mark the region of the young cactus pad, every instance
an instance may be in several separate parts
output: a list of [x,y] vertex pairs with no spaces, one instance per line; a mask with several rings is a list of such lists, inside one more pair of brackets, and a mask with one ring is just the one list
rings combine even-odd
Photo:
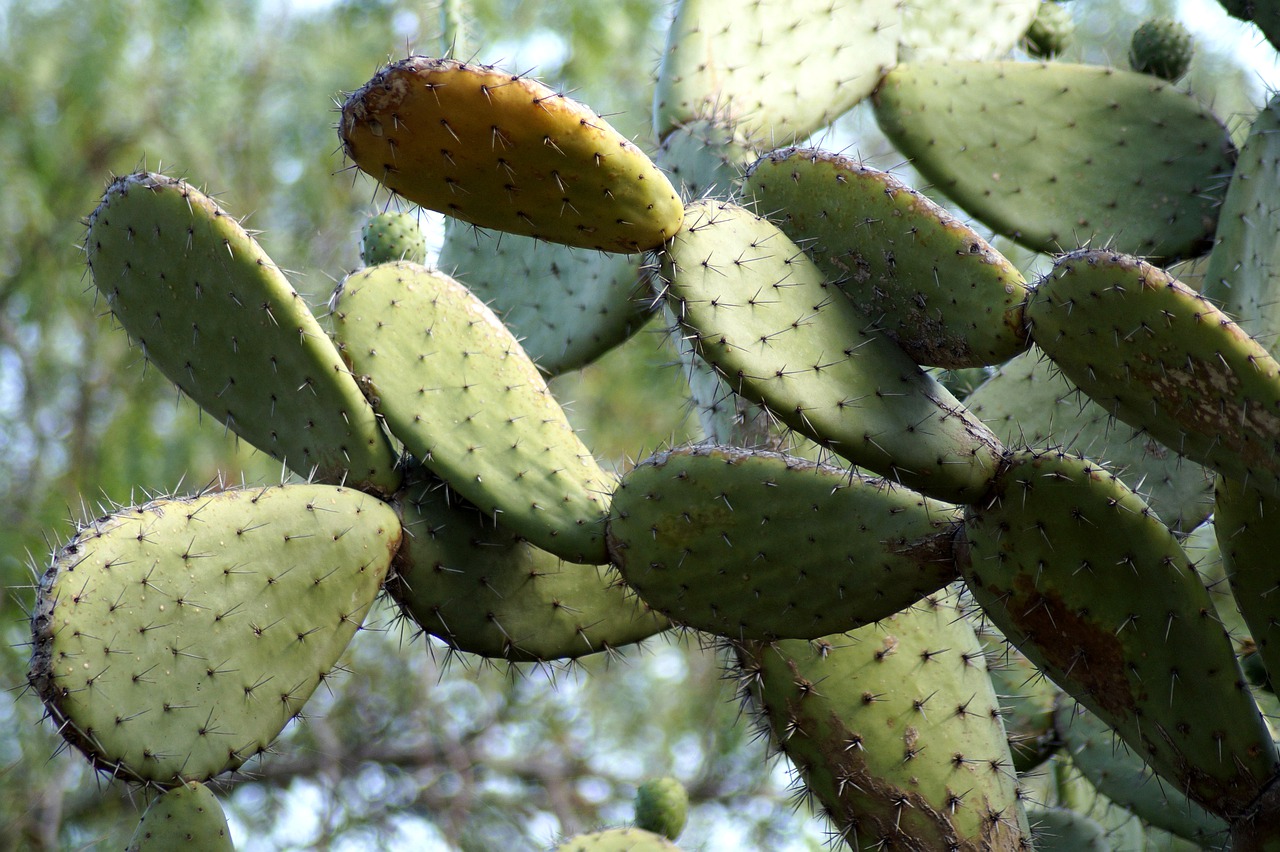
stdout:
[[207,786],[198,782],[186,782],[159,795],[146,809],[127,847],[126,852],[235,852],[227,821],[220,804]]
[[679,623],[735,639],[815,638],[845,631],[891,616],[958,577],[951,548],[960,510],[882,480],[773,453],[701,446],[658,454],[627,473],[615,495],[609,529],[610,551],[627,584],[649,605]]
[[96,518],[56,553],[40,582],[32,623],[34,646],[29,677],[61,733],[100,769],[127,779],[167,786],[211,778],[264,751],[332,669],[375,599],[400,541],[400,523],[391,506],[357,491],[318,484],[216,492],[183,499],[163,500]]
[[996,627],[1049,677],[1114,727],[1124,741],[1160,774],[1208,810],[1229,818],[1240,814],[1277,769],[1277,757],[1269,731],[1244,683],[1230,641],[1216,618],[1210,597],[1178,540],[1123,483],[1093,462],[1054,451],[1010,451],[985,504],[966,508],[966,537],[969,554],[959,560],[971,593]]
[[1021,311],[1027,290],[1022,273],[981,236],[949,215],[943,208],[890,175],[843,156],[811,149],[782,149],[754,163],[744,179],[744,196],[754,199],[755,211],[774,221],[796,243],[806,247],[828,280],[838,283],[857,307],[918,363],[954,369],[1003,363],[1029,346]]
[[669,247],[668,303],[699,356],[713,366],[735,392],[765,406],[783,422],[854,463],[936,499],[958,502],[984,491],[1001,449],[993,435],[891,340],[884,336],[777,226],[740,207],[704,201],[690,205],[686,226]]
[[1071,381],[1115,417],[1146,432],[1172,450],[1273,495],[1280,495],[1280,363],[1211,303],[1163,271],[1135,258],[1106,251],[1079,251],[1059,258],[1052,272],[1035,287],[1026,310],[1033,339]]
[[362,228],[361,239],[361,259],[365,266],[377,265],[381,263],[402,260],[420,263],[426,263],[426,240],[415,213],[386,212],[371,217]]
[[658,248],[680,228],[682,205],[670,182],[639,149],[588,108],[529,78],[454,60],[412,56],[389,65],[345,101],[339,128],[346,155],[360,168],[394,192],[422,206],[482,226],[585,248],[627,253]]
[[1103,241],[1120,251],[1162,258],[1194,254],[1208,247],[1235,154],[1226,129],[1210,111],[1183,92],[1151,76],[1099,67],[1056,63],[992,62],[988,63],[916,63],[895,67],[875,93],[876,115],[884,132],[931,184],[996,231],[1038,251],[1054,252]]
[[669,628],[666,618],[649,611],[618,579],[613,569],[569,564],[507,531],[425,471],[414,471],[399,498],[406,539],[396,564],[396,575],[386,584],[390,594],[421,628],[459,650],[513,662],[570,659],[628,645]]
[[206,195],[185,182],[154,174],[137,173],[114,180],[90,218],[84,246],[95,283],[113,314],[150,361],[202,407],[255,447],[283,460],[293,471],[318,481],[366,486],[388,493],[399,485],[395,456],[373,412],[333,344],[284,275],[243,228]]
[[332,297],[335,333],[357,373],[367,378],[375,405],[392,431],[416,457],[482,510],[500,517],[501,524],[538,546],[572,562],[607,563],[603,524],[615,477],[604,472],[574,430],[537,369],[511,333],[487,306],[451,277],[415,264],[399,262],[363,269],[347,277]]
[[791,759],[806,787],[832,819],[834,831],[855,850],[964,850],[968,852],[1010,852],[1025,849],[1028,833],[992,684],[987,675],[983,651],[967,619],[959,612],[954,595],[926,599],[882,622],[813,642],[787,639],[773,644],[743,643],[736,646],[740,681],[759,710],[776,746]]

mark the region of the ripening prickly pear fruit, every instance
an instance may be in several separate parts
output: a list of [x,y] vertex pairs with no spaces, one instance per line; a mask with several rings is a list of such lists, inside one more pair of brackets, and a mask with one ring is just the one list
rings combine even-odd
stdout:
[[986,672],[986,656],[954,594],[932,596],[881,622],[816,641],[784,640],[773,643],[731,643],[736,655],[735,674],[775,747],[789,757],[806,789],[833,822],[833,832],[856,850],[981,850],[999,852],[1026,849],[1029,833],[992,684]]
[[362,228],[361,259],[365,266],[372,266],[391,261],[403,260],[418,263],[426,263],[426,239],[420,228],[416,215],[406,212],[384,212],[370,218]]
[[114,180],[90,218],[84,246],[94,281],[113,315],[150,361],[208,413],[255,447],[285,462],[294,472],[318,481],[363,487],[389,494],[399,486],[395,455],[376,416],[335,347],[300,295],[247,231],[212,199],[186,182],[157,174],[138,173]]
[[951,543],[960,517],[958,507],[930,499],[888,481],[771,452],[701,445],[656,454],[627,473],[614,493],[608,536],[611,555],[628,586],[648,605],[675,622],[732,639],[816,638],[862,626],[890,616],[957,579]]
[[513,335],[481,300],[446,274],[411,263],[397,262],[363,269],[348,276],[334,294],[331,305],[335,335],[356,372],[367,379],[366,388],[387,425],[412,454],[484,512],[494,514],[506,528],[569,562],[607,563],[604,522],[616,477],[604,471],[575,431],[538,370]]
[[957,543],[958,561],[974,599],[1001,632],[1059,686],[1105,720],[1157,772],[1209,811],[1230,819],[1241,814],[1280,765],[1271,735],[1248,689],[1207,590],[1178,540],[1138,496],[1096,462],[1050,450],[1010,450],[983,503],[967,506],[964,539]]
[[584,248],[631,253],[658,248],[679,229],[683,208],[675,189],[645,154],[593,111],[533,79],[451,59],[412,56],[386,66],[343,104],[339,130],[346,156],[391,191],[419,205],[478,225]]
[[647,781],[638,787],[635,798],[635,823],[637,828],[663,836],[673,841],[677,840],[687,821],[688,795],[683,785],[675,778],[666,777]]
[[212,792],[203,783],[190,781],[166,791],[155,798],[144,813],[126,848],[126,852],[230,852],[234,850],[227,821],[220,804]]
[[687,223],[666,252],[667,304],[697,354],[720,374],[732,391],[767,408],[785,424],[858,465],[935,499],[958,502],[984,491],[1001,448],[993,435],[868,319],[779,227],[739,206],[703,200],[689,205]]
[[680,852],[679,847],[663,836],[637,827],[609,829],[575,836],[557,846],[555,852]]
[[1052,0],[1047,0],[1038,6],[1035,17],[1024,36],[1024,45],[1028,54],[1034,58],[1051,59],[1064,51],[1071,43],[1074,33],[1074,23],[1070,11],[1060,3]]
[[1190,32],[1178,21],[1165,18],[1155,18],[1145,22],[1135,30],[1130,44],[1129,61],[1133,71],[1149,74],[1173,82],[1184,76],[1189,68],[1194,50],[1194,44]]
[[28,677],[64,738],[83,752],[98,769],[122,778],[165,787],[218,775],[263,752],[333,669],[378,593],[401,539],[401,526],[393,508],[368,494],[335,486],[291,485],[210,493],[181,499],[166,499],[108,514],[88,523],[56,553],[40,581],[32,619],[33,652]]

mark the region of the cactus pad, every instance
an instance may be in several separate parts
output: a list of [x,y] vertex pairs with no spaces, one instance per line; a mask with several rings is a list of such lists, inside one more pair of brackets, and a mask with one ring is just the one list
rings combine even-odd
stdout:
[[390,506],[366,494],[330,486],[299,485],[212,493],[179,500],[162,500],[95,519],[59,550],[41,580],[32,622],[34,647],[29,677],[65,738],[84,752],[99,769],[127,779],[165,786],[211,778],[264,751],[334,666],[375,598],[400,540],[400,523]]
[[347,157],[393,192],[422,206],[482,226],[580,247],[627,253],[658,248],[680,228],[681,202],[667,179],[639,149],[588,108],[529,78],[454,60],[412,56],[387,66],[344,102],[339,130]]
[[557,846],[555,852],[680,852],[679,847],[666,838],[658,834],[638,828],[629,827],[607,829],[572,837]]
[[734,639],[815,638],[855,628],[888,617],[957,578],[951,548],[959,510],[881,480],[772,453],[702,446],[659,454],[627,473],[615,495],[609,530],[610,550],[625,580],[647,604],[677,622]]
[[1037,251],[1056,252],[1093,242],[1106,243],[1120,251],[1160,258],[1194,254],[1208,247],[1235,153],[1226,129],[1214,115],[1188,95],[1146,74],[1064,63],[989,62],[901,64],[887,75],[874,96],[880,127],[930,183],[997,232]]
[[903,4],[903,20],[901,29],[897,36],[899,40],[898,61],[903,62],[942,60],[980,60],[993,59],[1006,55],[1028,28],[1036,15],[1040,0],[931,0]]
[[923,372],[896,344],[874,328],[789,238],[771,223],[733,205],[697,201],[689,208],[688,225],[669,247],[669,305],[699,355],[721,374],[734,392],[764,405],[787,425],[859,465],[934,498],[955,502],[983,492],[1000,450],[997,440],[935,380]]
[[365,269],[348,276],[334,295],[332,306],[336,334],[356,372],[368,379],[369,389],[389,428],[417,457],[481,510],[501,516],[503,526],[569,561],[605,564],[604,519],[615,478],[603,471],[574,431],[537,369],[511,333],[487,306],[451,277],[415,264],[399,262]]
[[756,211],[777,222],[783,232],[810,253],[829,281],[837,282],[861,313],[870,318],[917,363],[955,369],[1003,363],[1029,345],[1021,314],[1027,286],[1019,270],[975,232],[953,218],[944,209],[890,175],[843,156],[810,149],[782,149],[756,162],[744,179],[744,195],[754,198]]
[[141,172],[115,180],[90,218],[85,247],[95,283],[115,317],[152,363],[208,412],[254,446],[282,460],[296,472],[326,482],[359,485],[390,493],[399,485],[394,454],[374,414],[336,349],[299,295],[252,237],[210,198],[183,181]]
[[1143,430],[1174,451],[1269,493],[1280,494],[1280,366],[1264,348],[1209,302],[1165,272],[1135,258],[1106,251],[1080,251],[1059,259],[1051,273],[1036,286],[1026,309],[1033,339],[1074,384],[1109,412],[1130,425]]
[[235,852],[225,814],[215,796],[203,783],[187,782],[159,795],[145,811],[127,847],[125,852],[173,852],[178,849],[187,852]]

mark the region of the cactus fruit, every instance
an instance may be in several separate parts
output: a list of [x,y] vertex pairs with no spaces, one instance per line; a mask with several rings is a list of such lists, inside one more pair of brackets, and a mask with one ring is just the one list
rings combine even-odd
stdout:
[[179,500],[162,500],[96,518],[59,550],[41,579],[32,625],[34,645],[29,678],[65,737],[105,773],[164,787],[211,778],[264,751],[334,666],[375,598],[401,539],[400,523],[391,507],[365,494],[331,486],[299,485],[212,493]]
[[480,226],[586,248],[629,253],[658,248],[680,228],[682,205],[667,179],[639,149],[588,108],[529,78],[455,60],[412,56],[384,68],[344,102],[339,129],[346,157],[391,191],[415,203]]
[[1176,20],[1165,18],[1155,18],[1145,22],[1136,29],[1130,42],[1129,61],[1132,70],[1141,73],[1150,74],[1168,81],[1175,82],[1185,75],[1189,68],[1194,50],[1194,44],[1190,32]]
[[607,499],[616,478],[604,472],[574,431],[533,362],[493,312],[451,277],[415,264],[398,262],[360,270],[344,279],[331,301],[335,332],[356,372],[365,377],[375,406],[410,451],[483,511],[501,516],[502,524],[536,545],[572,562],[607,563],[604,533]]
[[387,262],[402,260],[419,263],[426,263],[426,240],[415,215],[411,213],[385,212],[372,217],[362,226],[361,259],[365,266],[373,266]]
[[[1006,637],[1061,687],[1108,722],[1140,757],[1209,811],[1230,819],[1242,814],[1280,764],[1269,732],[1251,696],[1206,590],[1176,538],[1122,482],[1093,462],[1052,451],[1009,451],[985,503],[968,507],[960,563],[971,595]],[[1205,695],[1215,696],[1211,712],[1202,704]]]
[[680,852],[679,847],[663,836],[640,828],[630,827],[626,828],[613,828],[575,836],[566,840],[557,846],[555,852]]
[[317,481],[352,484],[390,494],[399,485],[395,454],[346,365],[298,293],[250,235],[209,197],[185,182],[156,174],[136,173],[114,180],[90,218],[84,246],[93,278],[113,314],[152,363],[202,407],[255,447],[283,460],[294,471]]
[[906,849],[1022,850],[1029,839],[994,691],[985,670],[985,656],[970,624],[959,612],[953,594],[924,600],[876,624],[814,642],[735,643],[738,676],[776,746],[792,760],[807,790],[828,814],[838,835],[855,850]]
[[1031,57],[1041,59],[1051,59],[1064,51],[1070,45],[1074,31],[1074,24],[1070,11],[1060,3],[1053,0],[1046,0],[1038,5],[1035,17],[1024,36],[1024,46]]
[[1034,341],[1076,386],[1120,420],[1145,431],[1172,450],[1270,494],[1280,494],[1280,363],[1217,308],[1165,272],[1135,258],[1108,251],[1078,251],[1059,258],[1052,272],[1035,287],[1025,311]]
[[1147,75],[1083,65],[1005,61],[985,63],[916,63],[899,66],[885,76],[874,96],[876,115],[883,131],[932,185],[1000,234],[1036,251],[1055,252],[1094,241],[1106,243],[1118,251],[1155,257],[1192,255],[1208,247],[1225,187],[1221,176],[1231,172],[1235,152],[1222,121],[1185,93]]
[[776,151],[752,165],[744,180],[744,195],[753,199],[756,212],[776,222],[784,233],[809,252],[829,282],[836,282],[862,314],[871,319],[917,363],[955,369],[1003,363],[1029,346],[1021,310],[1026,296],[1025,281],[1017,269],[978,234],[949,215],[944,209],[891,175],[842,156],[817,150],[788,148]]
[[555,376],[583,366],[624,341],[643,325],[649,314],[649,301],[636,257],[597,253],[514,235],[485,233],[455,220],[448,220],[437,264],[485,302],[520,341],[527,354],[545,374]]
[[159,795],[146,809],[127,847],[125,852],[172,852],[179,849],[188,852],[233,852],[234,848],[225,816],[215,796],[204,784],[192,781],[173,788]]
[[699,356],[714,367],[734,392],[763,405],[787,425],[856,464],[936,499],[954,501],[984,492],[1000,449],[997,440],[943,388],[909,359],[901,349],[875,329],[792,241],[773,224],[737,206],[703,201],[690,204],[686,226],[668,249],[668,303]]
[[570,659],[634,643],[668,628],[668,621],[640,604],[610,569],[568,564],[510,533],[425,471],[411,469],[408,483],[398,496],[406,540],[397,558],[395,576],[388,581],[387,590],[413,622],[458,650],[513,662]]
[[678,839],[687,822],[688,795],[683,785],[675,778],[665,777],[646,781],[638,787],[635,799],[636,827],[662,836],[674,841]]
[[733,639],[820,638],[887,618],[957,578],[951,543],[959,518],[958,510],[882,480],[773,453],[700,446],[660,453],[627,473],[615,494],[609,532],[610,551],[627,585],[647,604],[678,623]]

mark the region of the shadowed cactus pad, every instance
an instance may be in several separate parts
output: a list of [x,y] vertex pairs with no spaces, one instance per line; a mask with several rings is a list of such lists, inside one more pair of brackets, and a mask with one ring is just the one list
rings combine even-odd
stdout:
[[237,767],[266,748],[331,671],[377,595],[400,540],[400,523],[390,506],[360,492],[328,486],[301,485],[221,492],[153,503],[107,515],[90,522],[58,552],[42,578],[32,623],[34,647],[29,677],[64,736],[102,770],[128,779],[168,786],[187,780],[203,780]]
[[235,852],[224,813],[214,794],[203,783],[187,782],[161,794],[149,805],[127,847],[125,852],[174,852],[179,849],[188,852]]
[[735,639],[816,638],[887,618],[957,578],[951,541],[960,517],[955,506],[930,500],[886,481],[773,453],[723,448],[696,447],[659,454],[627,473],[615,495],[609,530],[610,549],[628,585],[648,604],[679,623]]
[[588,108],[529,78],[454,60],[412,56],[389,65],[345,101],[339,128],[346,155],[361,169],[394,192],[418,204],[477,225],[581,247],[628,253],[658,248],[680,228],[681,204],[668,180],[639,149]]
[[511,333],[487,306],[451,277],[415,264],[399,262],[364,269],[347,277],[332,298],[335,332],[356,372],[367,379],[377,410],[410,451],[482,511],[499,516],[502,524],[533,543],[569,561],[603,564],[608,561],[604,540],[604,520],[615,477],[604,472],[574,430],[537,369]]
[[295,472],[321,481],[367,486],[389,493],[399,485],[394,455],[376,418],[335,347],[299,295],[250,235],[209,197],[183,181],[141,172],[115,180],[90,218],[84,245],[95,283],[114,315],[151,362],[210,414],[259,449],[285,461]]

